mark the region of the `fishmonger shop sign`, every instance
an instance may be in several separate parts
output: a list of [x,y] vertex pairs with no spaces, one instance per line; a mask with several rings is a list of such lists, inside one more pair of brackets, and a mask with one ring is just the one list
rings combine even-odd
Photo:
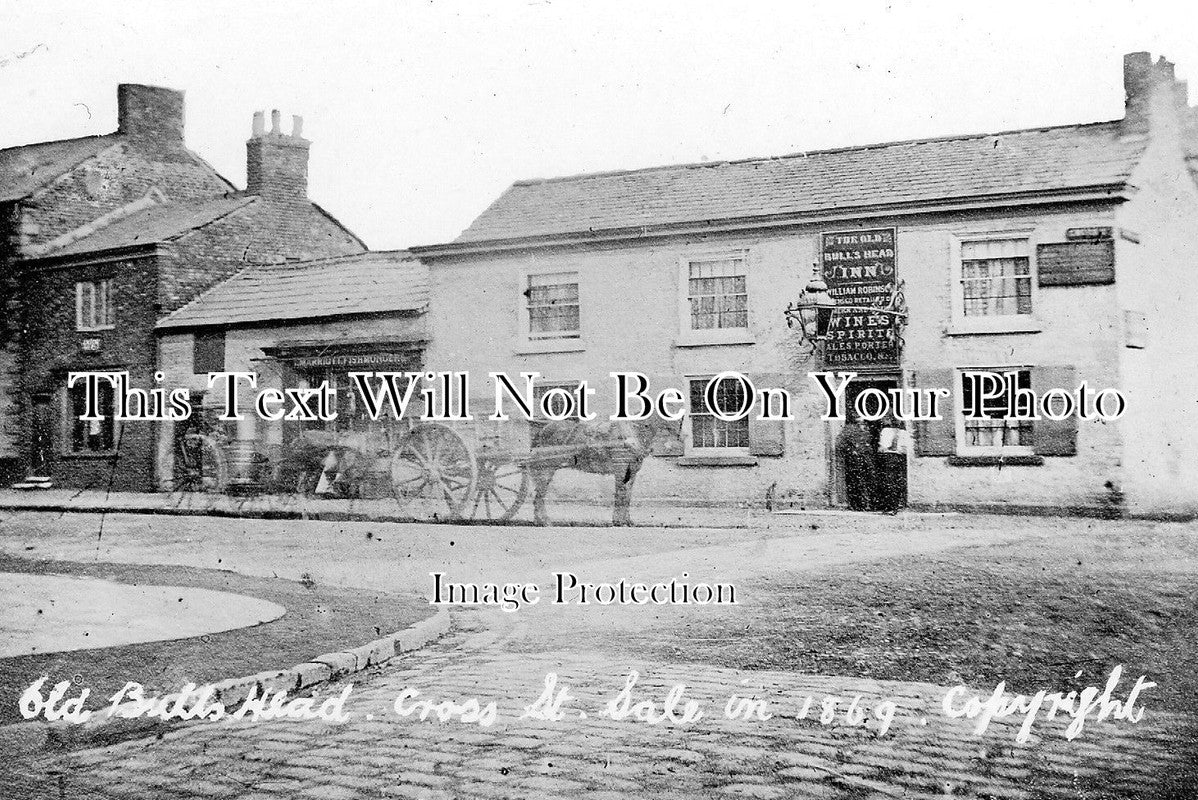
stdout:
[[[832,298],[841,306],[885,306],[895,289],[895,256],[896,228],[829,233],[823,234],[821,258],[822,274]],[[896,366],[898,361],[898,343],[892,317],[863,311],[834,311],[824,349],[825,366],[830,367],[859,367]]]

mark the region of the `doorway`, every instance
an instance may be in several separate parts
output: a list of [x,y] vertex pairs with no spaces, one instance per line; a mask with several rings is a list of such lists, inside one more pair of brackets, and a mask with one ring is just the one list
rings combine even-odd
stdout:
[[52,412],[52,396],[48,394],[37,394],[32,397],[32,431],[30,470],[31,474],[37,476],[47,476],[51,458],[53,419]]
[[858,396],[867,389],[876,389],[886,394],[902,385],[899,377],[892,375],[859,375],[850,382],[844,394],[844,423],[834,423],[831,433],[832,498],[835,505],[865,511],[895,512],[907,506],[907,470],[909,439],[904,423],[892,416],[857,424],[855,409]]

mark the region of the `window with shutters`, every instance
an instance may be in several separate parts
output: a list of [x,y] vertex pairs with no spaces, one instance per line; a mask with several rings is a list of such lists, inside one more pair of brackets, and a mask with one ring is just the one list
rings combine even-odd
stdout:
[[991,370],[1003,377],[1002,396],[981,398],[981,417],[965,417],[965,410],[974,408],[975,381],[963,379],[964,371],[957,371],[956,390],[959,399],[957,410],[957,450],[962,455],[1026,455],[1034,452],[1034,425],[1032,421],[1008,418],[1009,396],[1017,389],[1032,390],[1032,370],[1024,368]]
[[[691,427],[690,448],[696,452],[718,452],[722,454],[748,454],[750,445],[749,421],[747,417],[732,422],[718,419],[709,409],[703,395],[711,376],[691,379],[689,383],[689,411],[687,415]],[[724,380],[717,387],[717,401],[722,409],[733,411],[744,403],[744,389],[740,381]]]

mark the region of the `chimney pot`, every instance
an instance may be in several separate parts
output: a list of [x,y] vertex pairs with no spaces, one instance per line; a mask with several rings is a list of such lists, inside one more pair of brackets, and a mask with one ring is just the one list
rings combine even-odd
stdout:
[[265,134],[265,130],[264,111],[258,111],[253,114],[252,137],[259,137]]
[[298,115],[292,115],[292,137],[297,138],[302,138],[303,126],[303,117]]
[[246,193],[277,202],[303,202],[307,200],[307,172],[310,143],[302,137],[302,119],[298,116],[293,117],[293,134],[289,136],[282,133],[280,122],[280,112],[272,109],[271,116],[272,129],[269,134],[259,134],[264,115],[260,111],[255,116],[255,135],[247,141],[247,172]]

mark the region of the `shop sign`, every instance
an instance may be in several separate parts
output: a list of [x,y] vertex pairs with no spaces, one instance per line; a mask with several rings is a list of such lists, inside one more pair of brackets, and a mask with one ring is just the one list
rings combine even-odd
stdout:
[[[896,228],[827,233],[822,235],[821,268],[829,293],[839,306],[880,307],[887,305],[895,290]],[[900,354],[893,316],[865,311],[838,310],[833,313],[824,350],[824,363],[827,368],[857,368],[896,366]]]
[[326,368],[367,371],[381,369],[395,369],[402,370],[412,367],[414,360],[411,355],[387,352],[381,353],[348,354],[343,353],[300,356],[292,359],[293,366],[299,369]]

